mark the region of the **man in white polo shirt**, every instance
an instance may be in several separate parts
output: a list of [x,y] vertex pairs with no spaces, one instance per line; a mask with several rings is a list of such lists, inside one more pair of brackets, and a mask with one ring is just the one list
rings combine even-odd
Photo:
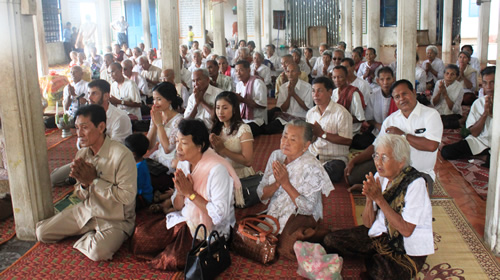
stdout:
[[[434,109],[423,105],[418,102],[416,98],[416,93],[410,81],[402,79],[396,82],[391,89],[392,95],[399,110],[387,117],[383,123],[378,137],[388,133],[401,135],[405,136],[409,143],[411,148],[411,156],[412,166],[422,173],[427,182],[430,196],[432,191],[435,175],[434,168],[437,157],[438,147],[442,137],[443,131],[443,127],[439,113]],[[375,146],[371,145],[360,154],[351,160],[348,164],[344,172],[349,184],[360,184],[364,179],[366,174],[371,171],[376,172],[372,158]]]
[[124,76],[122,71],[122,67],[120,63],[114,63],[109,66],[109,72],[111,72],[111,76],[114,81],[111,86],[110,96],[110,102],[114,105],[132,115],[136,116],[138,120],[142,120],[142,116],[140,108],[141,106],[141,98],[139,90],[136,83],[130,80]]

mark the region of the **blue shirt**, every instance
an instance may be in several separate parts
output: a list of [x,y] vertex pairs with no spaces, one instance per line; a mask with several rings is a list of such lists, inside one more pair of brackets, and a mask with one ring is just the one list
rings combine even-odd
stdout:
[[72,35],[71,33],[72,33],[70,29],[65,28],[63,31],[63,42],[70,43],[71,43],[71,39]]
[[136,164],[137,168],[137,195],[142,195],[143,198],[149,203],[151,203],[153,199],[153,187],[152,187],[150,175],[147,163],[144,159],[143,161],[139,162]]

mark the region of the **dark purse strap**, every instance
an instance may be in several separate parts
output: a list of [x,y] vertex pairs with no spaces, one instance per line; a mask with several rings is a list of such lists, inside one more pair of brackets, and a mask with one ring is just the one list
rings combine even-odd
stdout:
[[201,225],[198,225],[195,231],[195,233],[193,237],[192,245],[191,249],[192,251],[195,247],[196,239],[197,241],[198,231],[201,229],[199,228],[203,228],[204,232],[204,236],[203,240],[206,240],[207,238],[207,232],[206,228],[204,224],[199,224]]

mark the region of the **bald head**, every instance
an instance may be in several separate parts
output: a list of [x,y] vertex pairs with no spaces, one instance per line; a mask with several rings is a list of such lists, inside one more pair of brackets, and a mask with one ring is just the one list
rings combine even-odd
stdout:
[[139,59],[139,64],[142,68],[143,69],[147,71],[150,67],[150,63],[147,57],[143,56],[142,55]]
[[74,82],[75,83],[76,83],[80,82],[83,76],[83,69],[79,66],[76,65],[72,67],[70,71],[71,76]]
[[132,71],[134,66],[131,60],[130,59],[126,59],[121,63],[123,74],[128,78],[130,78],[132,75]]
[[173,69],[164,69],[161,74],[160,81],[165,82],[169,82],[173,84],[175,84],[175,73]]

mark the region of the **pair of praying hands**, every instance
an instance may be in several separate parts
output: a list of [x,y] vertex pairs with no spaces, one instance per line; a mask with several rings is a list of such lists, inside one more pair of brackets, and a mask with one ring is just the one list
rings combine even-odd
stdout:
[[209,137],[209,138],[211,145],[215,151],[219,154],[221,154],[221,151],[225,149],[224,142],[221,137],[213,133],[211,133]]
[[74,178],[81,183],[84,188],[88,187],[97,176],[97,172],[95,167],[90,163],[86,162],[83,158],[78,158],[73,161],[70,166],[71,169],[70,176]]
[[174,185],[178,193],[184,196],[184,197],[188,197],[192,194],[194,193],[193,185],[194,185],[193,179],[191,175],[192,174],[185,175],[181,168],[177,168],[174,174]]
[[493,116],[493,103],[492,96],[490,95],[486,95],[485,97],[484,114],[492,118]]
[[379,178],[375,179],[372,172],[369,172],[369,174],[365,175],[366,180],[364,182],[363,180],[363,185],[362,194],[364,195],[369,199],[376,202],[381,198],[383,198],[381,185],[380,182]]
[[155,126],[158,126],[163,124],[162,116],[162,112],[158,109],[155,108],[155,106],[153,106],[150,112],[151,116],[151,120],[152,120]]
[[286,185],[284,184],[289,184],[289,175],[285,165],[282,163],[278,161],[274,161],[272,164],[272,166],[273,174],[277,183],[281,186]]

